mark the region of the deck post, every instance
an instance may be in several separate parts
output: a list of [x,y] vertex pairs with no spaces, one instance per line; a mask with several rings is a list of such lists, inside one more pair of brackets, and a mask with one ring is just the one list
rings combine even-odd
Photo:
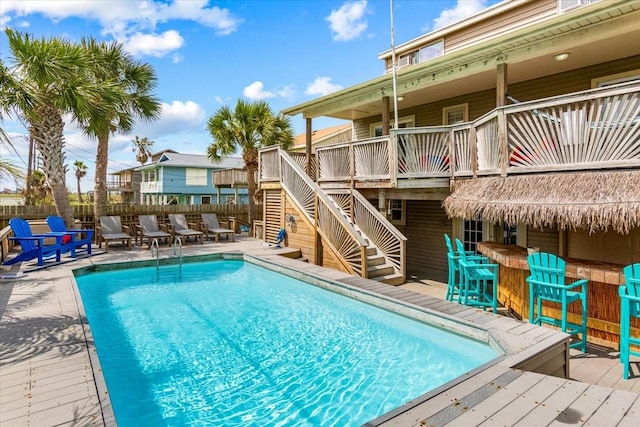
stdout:
[[[305,148],[306,152],[306,171],[309,176],[311,176],[312,168],[312,118],[306,118]],[[314,180],[315,182],[315,177]]]
[[503,108],[499,108],[497,112],[498,135],[499,159],[499,163],[501,174],[501,176],[506,177],[507,175],[507,170],[509,159],[508,141],[507,134],[506,114]]

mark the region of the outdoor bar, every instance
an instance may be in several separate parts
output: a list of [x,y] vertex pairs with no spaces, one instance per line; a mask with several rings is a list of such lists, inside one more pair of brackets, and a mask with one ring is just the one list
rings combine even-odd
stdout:
[[[570,258],[565,258],[567,265],[566,272],[567,282],[572,282],[579,279],[588,279],[588,341],[598,344],[610,345],[619,343],[620,319],[620,299],[618,295],[618,287],[625,282],[622,272],[623,265]],[[479,252],[492,259],[500,265],[498,291],[498,301],[514,314],[524,320],[529,319],[529,286],[526,279],[529,274],[529,267],[527,261],[527,249],[516,245],[507,245],[491,242],[480,242],[477,247]],[[579,322],[580,307],[577,303],[569,304],[569,320]],[[554,304],[550,304],[544,308],[545,314],[555,318],[560,318],[560,308]],[[632,328],[636,330],[640,327],[639,322],[632,322]]]

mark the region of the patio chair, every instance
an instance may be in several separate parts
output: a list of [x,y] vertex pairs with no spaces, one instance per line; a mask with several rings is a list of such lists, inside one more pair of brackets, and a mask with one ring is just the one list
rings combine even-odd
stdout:
[[[59,233],[33,234],[30,226],[28,222],[21,218],[13,218],[8,222],[15,236],[8,239],[17,241],[22,250],[17,256],[4,262],[3,265],[12,265],[21,262],[37,259],[37,265],[42,267],[45,258],[55,255],[56,262],[61,262],[61,254],[70,251],[72,252],[72,256],[75,256],[75,246],[71,244],[64,244],[62,241],[66,233]],[[45,244],[46,238],[54,238],[56,243],[50,244]]]
[[[92,249],[92,245],[94,233],[94,229],[67,229],[66,225],[62,217],[56,216],[49,216],[46,220],[52,232],[60,232],[68,235],[69,240],[73,241],[76,250],[86,245],[86,253],[91,255]],[[64,236],[62,241],[66,243],[67,236]]]
[[110,242],[117,241],[121,241],[123,245],[127,243],[128,250],[131,250],[131,244],[132,236],[124,231],[121,222],[120,216],[101,216],[100,219],[99,248],[104,240],[105,245],[105,251],[108,251]]
[[[184,214],[170,214],[168,215],[171,227],[173,238],[177,235],[186,238],[193,237],[195,241],[200,240],[201,245],[203,242],[203,232],[195,229],[199,226],[196,224],[189,224]],[[190,228],[190,225],[194,228]]]
[[149,240],[147,241],[149,249],[151,247],[151,243],[153,239],[164,239],[166,244],[171,236],[171,234],[165,231],[161,231],[158,223],[156,215],[138,215],[139,223],[139,231],[141,243],[142,246],[145,237]]
[[[560,328],[564,332],[576,338],[570,345],[571,348],[578,348],[586,354],[587,332],[587,279],[581,279],[569,284],[565,282],[566,263],[563,259],[553,254],[542,252],[532,253],[527,259],[531,275],[526,279],[529,284],[529,322],[540,325],[544,323],[553,325]],[[560,304],[561,315],[560,320],[543,313],[543,301]],[[568,321],[568,305],[578,301],[581,305],[581,319],[580,323]],[[577,339],[579,333],[582,339]]]
[[[460,301],[460,289],[462,278],[459,269],[459,258],[452,246],[452,243],[449,235],[445,233],[444,235],[445,243],[447,248],[448,270],[448,284],[446,298],[449,301],[453,301],[456,296],[459,303]],[[466,253],[468,257],[475,256],[474,251],[467,251]]]
[[220,235],[226,235],[229,240],[229,237],[231,241],[235,241],[235,231],[230,229],[221,227],[218,220],[216,213],[206,214],[201,214],[202,219],[201,228],[206,234],[206,238],[209,239],[209,234],[213,234],[217,244]]
[[488,258],[480,255],[469,255],[461,241],[456,239],[457,254],[459,257],[459,265],[461,277],[461,282],[459,299],[462,304],[483,309],[491,308],[494,314],[497,312],[497,289],[499,265],[495,263],[490,263]]
[[631,320],[634,318],[640,320],[640,262],[626,266],[623,270],[626,284],[619,287],[619,294],[621,302],[620,341],[620,360],[623,365],[623,378],[628,380],[630,371],[630,356],[640,356],[640,350],[634,350],[630,346],[640,347],[640,336],[635,337],[631,336]]

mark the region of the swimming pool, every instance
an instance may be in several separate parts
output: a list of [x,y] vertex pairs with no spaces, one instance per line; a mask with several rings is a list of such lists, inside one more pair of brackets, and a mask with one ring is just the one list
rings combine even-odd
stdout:
[[118,426],[163,425],[277,425],[341,426],[362,424],[494,358],[497,354],[487,345],[464,338],[242,261],[213,261],[163,267],[132,268],[80,275],[76,279],[95,342]]

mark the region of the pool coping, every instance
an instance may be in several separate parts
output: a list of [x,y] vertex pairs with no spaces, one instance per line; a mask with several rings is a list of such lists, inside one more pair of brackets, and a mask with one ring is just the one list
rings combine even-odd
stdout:
[[[501,355],[471,371],[466,373],[367,423],[367,427],[380,425],[422,404],[428,400],[494,366],[555,375],[565,378],[569,378],[569,336],[563,333],[469,307],[384,284],[275,254],[261,256],[240,251],[230,251],[211,254],[184,256],[186,262],[214,261],[220,259],[232,259],[243,260],[309,283],[417,320],[488,344]],[[68,270],[89,356],[105,426],[116,426],[115,417],[90,328],[75,279],[79,275],[89,272],[134,267],[153,266],[159,261],[146,259],[137,261],[114,262],[81,266]],[[170,257],[159,260],[160,265],[177,264],[180,260]]]

